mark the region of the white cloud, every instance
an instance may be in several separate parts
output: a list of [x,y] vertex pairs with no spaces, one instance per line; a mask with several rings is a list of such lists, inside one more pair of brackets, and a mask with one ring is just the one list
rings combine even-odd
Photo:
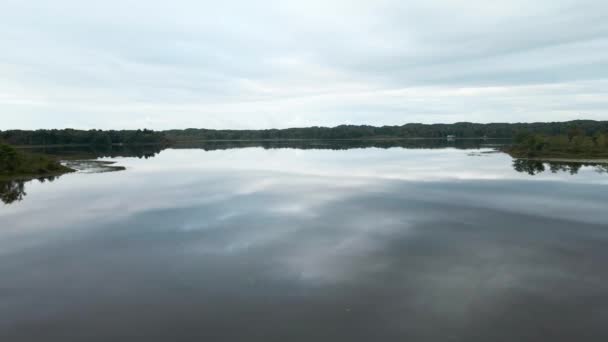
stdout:
[[34,2],[4,0],[0,14],[0,117],[0,129],[61,127],[94,128],[132,128],[145,126],[156,129],[194,127],[229,128],[257,128],[339,124],[343,123],[400,124],[408,122],[503,121],[565,120],[578,118],[607,119],[606,94],[608,87],[608,2],[587,0],[495,1],[306,1],[226,1],[221,3],[205,1],[109,1],[93,3],[73,0]]

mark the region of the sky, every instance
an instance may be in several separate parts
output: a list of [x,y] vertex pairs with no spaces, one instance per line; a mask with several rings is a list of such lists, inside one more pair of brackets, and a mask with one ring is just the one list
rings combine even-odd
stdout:
[[400,125],[404,123],[503,122],[562,121],[576,119],[608,120],[608,1],[602,0],[305,0],[216,0],[112,0],[98,1],[66,0],[0,0],[0,130],[49,128],[116,129],[232,128],[237,129],[277,128],[349,124]]

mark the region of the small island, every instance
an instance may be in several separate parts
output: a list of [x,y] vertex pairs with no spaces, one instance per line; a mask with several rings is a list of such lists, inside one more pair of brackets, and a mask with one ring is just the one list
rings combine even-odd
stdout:
[[0,180],[25,180],[44,177],[57,176],[75,171],[74,169],[64,166],[57,160],[49,156],[23,152],[9,145],[0,143]]

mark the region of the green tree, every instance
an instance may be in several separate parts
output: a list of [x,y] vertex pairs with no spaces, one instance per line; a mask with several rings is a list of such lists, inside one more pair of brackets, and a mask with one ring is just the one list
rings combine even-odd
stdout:
[[4,144],[0,144],[0,173],[10,173],[14,172],[18,169],[20,162],[19,154],[14,148],[8,145]]
[[567,135],[570,142],[572,142],[575,137],[584,135],[584,133],[579,127],[575,126],[576,127],[571,127],[568,131]]

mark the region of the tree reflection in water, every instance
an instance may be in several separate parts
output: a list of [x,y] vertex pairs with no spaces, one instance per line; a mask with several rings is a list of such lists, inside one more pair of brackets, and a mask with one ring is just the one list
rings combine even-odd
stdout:
[[547,170],[547,166],[552,173],[557,173],[564,172],[573,175],[577,174],[581,169],[583,167],[593,167],[597,173],[608,173],[608,164],[603,164],[579,162],[546,162],[535,160],[517,159],[513,161],[513,167],[516,171],[533,175],[539,174],[544,172]]
[[[27,194],[25,190],[25,183],[30,181],[18,180],[7,180],[5,181],[0,181],[0,200],[6,204],[10,204],[16,202],[22,201]],[[40,183],[48,182],[52,182],[59,177],[57,176],[51,176],[47,177],[36,178]]]

